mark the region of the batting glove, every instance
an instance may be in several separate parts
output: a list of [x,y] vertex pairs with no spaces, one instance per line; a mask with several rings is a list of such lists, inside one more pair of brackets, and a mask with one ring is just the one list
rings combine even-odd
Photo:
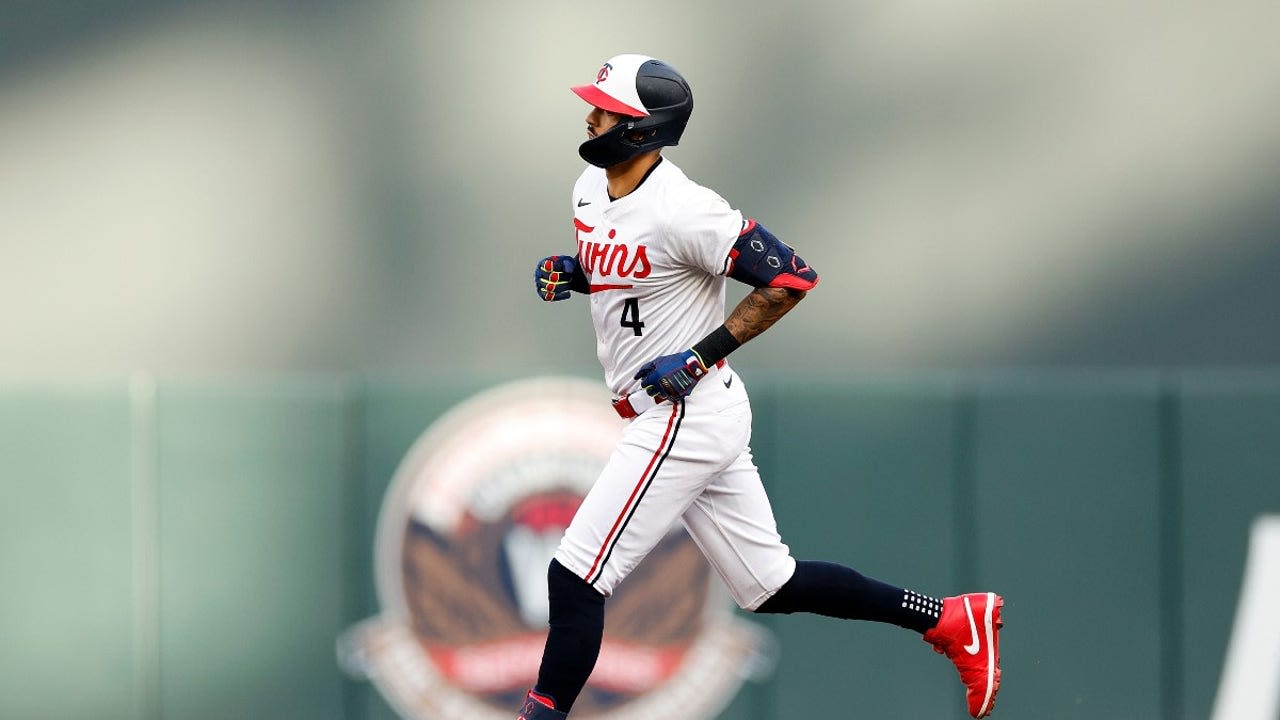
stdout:
[[572,290],[581,290],[581,286],[585,284],[585,278],[573,257],[554,255],[539,261],[534,271],[535,289],[539,297],[545,301],[559,301],[569,298]]
[[657,401],[669,400],[673,401],[682,399],[692,392],[695,385],[709,371],[696,353],[690,350],[682,353],[661,356],[643,366],[635,375],[633,379],[639,380],[644,390]]

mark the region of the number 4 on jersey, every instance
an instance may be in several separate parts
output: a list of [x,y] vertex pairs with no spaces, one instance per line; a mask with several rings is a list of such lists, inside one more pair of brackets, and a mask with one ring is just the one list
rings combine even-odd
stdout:
[[622,309],[620,326],[632,328],[635,336],[641,336],[645,323],[641,321],[638,306],[638,299],[634,298],[629,298],[624,301],[624,305]]

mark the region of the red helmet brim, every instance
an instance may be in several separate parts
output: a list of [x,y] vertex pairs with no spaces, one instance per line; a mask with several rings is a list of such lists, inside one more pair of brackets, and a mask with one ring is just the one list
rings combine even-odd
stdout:
[[619,114],[634,117],[645,117],[650,114],[642,109],[632,107],[614,98],[603,91],[595,83],[586,85],[574,86],[569,89],[589,104],[602,109]]

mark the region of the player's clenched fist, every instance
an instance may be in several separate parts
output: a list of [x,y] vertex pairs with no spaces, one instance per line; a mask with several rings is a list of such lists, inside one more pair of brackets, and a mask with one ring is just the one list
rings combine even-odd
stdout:
[[567,299],[571,294],[570,283],[571,274],[576,270],[576,264],[572,258],[563,256],[553,255],[540,260],[534,269],[535,289],[540,298],[545,301],[557,301]]
[[572,291],[586,292],[587,280],[573,257],[554,255],[545,258],[536,264],[534,276],[536,293],[543,301],[557,301],[567,299]]
[[643,366],[635,375],[633,379],[639,380],[644,390],[657,401],[682,399],[692,391],[696,383],[706,374],[708,370],[696,353],[691,350],[681,353],[661,356]]

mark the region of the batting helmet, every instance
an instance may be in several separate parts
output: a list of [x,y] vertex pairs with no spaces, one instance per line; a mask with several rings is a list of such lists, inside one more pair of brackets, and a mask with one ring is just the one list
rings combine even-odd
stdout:
[[677,145],[694,108],[690,85],[674,68],[662,61],[644,55],[622,54],[610,59],[598,70],[595,83],[571,87],[572,91],[593,106],[625,116],[624,120],[609,130],[583,143],[578,150],[582,158],[593,165],[607,167],[660,147]]

